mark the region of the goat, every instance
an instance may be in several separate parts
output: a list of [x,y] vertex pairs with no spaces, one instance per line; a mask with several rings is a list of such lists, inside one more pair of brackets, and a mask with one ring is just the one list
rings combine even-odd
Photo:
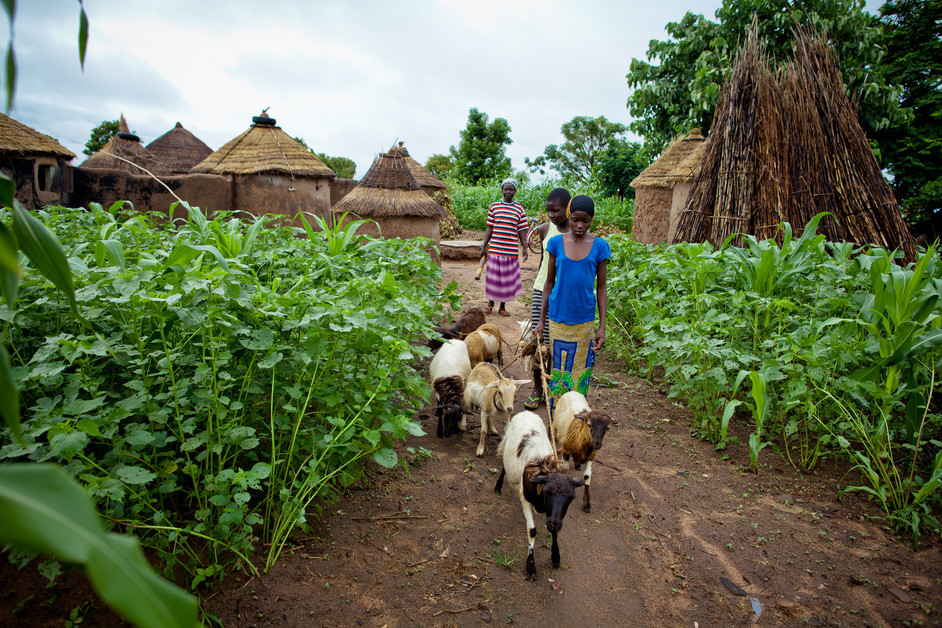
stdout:
[[517,489],[527,525],[528,541],[528,555],[526,563],[526,576],[528,580],[535,580],[534,542],[537,532],[533,519],[533,511],[546,514],[546,526],[552,537],[551,559],[554,569],[560,566],[560,556],[557,538],[569,505],[574,498],[575,488],[585,484],[582,478],[571,478],[559,470],[557,460],[541,417],[529,411],[524,411],[511,418],[497,451],[504,463],[495,487],[495,492],[500,494],[505,477]]
[[492,361],[496,356],[499,367],[503,365],[502,359],[503,355],[502,350],[503,337],[500,330],[495,324],[486,323],[470,334],[465,338],[472,367],[483,361]]
[[590,495],[591,467],[605,435],[611,424],[611,416],[601,411],[591,410],[584,395],[576,391],[571,391],[562,395],[555,407],[552,427],[559,450],[558,454],[568,461],[571,457],[577,470],[585,463],[583,478],[585,482],[583,497],[583,510],[588,514],[591,510]]
[[471,308],[465,312],[451,328],[435,327],[434,331],[441,335],[441,338],[434,337],[429,339],[427,345],[431,350],[436,351],[443,345],[446,340],[455,339],[463,340],[467,335],[486,323],[486,317],[484,311],[479,308]]
[[484,455],[487,432],[497,435],[496,421],[508,421],[513,408],[517,386],[527,383],[531,380],[516,380],[503,377],[496,366],[483,362],[473,368],[465,386],[462,407],[465,412],[469,412],[476,405],[481,411],[481,428],[480,439],[476,454],[479,458]]
[[433,388],[437,407],[435,411],[438,418],[437,437],[448,437],[464,428],[464,416],[461,406],[465,382],[471,371],[467,347],[462,340],[448,340],[437,353],[430,364],[430,382]]

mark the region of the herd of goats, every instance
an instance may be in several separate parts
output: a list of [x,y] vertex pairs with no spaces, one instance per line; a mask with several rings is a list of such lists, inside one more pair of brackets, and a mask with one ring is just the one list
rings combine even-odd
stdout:
[[[487,323],[483,310],[472,308],[451,328],[435,328],[440,337],[429,341],[430,348],[436,351],[430,366],[430,380],[437,419],[437,435],[440,439],[466,429],[466,416],[476,409],[481,413],[481,431],[476,456],[484,456],[487,432],[498,436],[496,424],[502,421],[507,423],[498,451],[502,466],[494,491],[500,493],[505,479],[517,489],[526,522],[528,536],[527,579],[535,580],[534,542],[537,532],[534,522],[534,511],[546,515],[546,527],[552,537],[551,559],[554,569],[561,565],[557,535],[577,487],[584,487],[583,508],[586,513],[591,511],[590,493],[591,467],[612,420],[608,414],[590,408],[584,395],[575,391],[566,392],[554,404],[549,434],[541,416],[529,411],[520,412],[511,417],[517,387],[531,381],[504,378],[498,367],[503,368],[502,335],[497,325]],[[524,357],[525,372],[539,373],[545,387],[542,364],[547,348],[530,337],[530,321],[521,322],[521,340],[518,347]],[[583,477],[572,478],[566,474],[571,460],[577,470],[585,465]]]

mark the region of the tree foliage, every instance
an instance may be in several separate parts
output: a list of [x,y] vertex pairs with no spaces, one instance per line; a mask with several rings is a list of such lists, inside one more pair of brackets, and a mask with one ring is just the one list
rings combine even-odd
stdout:
[[551,167],[565,179],[570,179],[580,182],[587,182],[593,175],[607,148],[621,139],[622,134],[628,129],[625,125],[607,120],[604,115],[594,118],[586,116],[577,116],[560,127],[565,141],[560,145],[551,144],[545,147],[543,155],[539,156],[532,161],[525,159],[526,164],[532,170],[538,170],[543,174],[545,165]]
[[942,66],[942,0],[890,0],[880,8],[884,28],[884,42],[888,53],[880,66],[886,79],[902,87],[900,103],[903,107],[911,109],[914,117],[877,135],[884,164],[893,175],[893,187],[907,217],[912,223],[927,218],[937,209],[942,207]]
[[431,173],[440,178],[447,174],[455,165],[454,159],[449,155],[437,154],[433,154],[427,161],[424,166]]
[[602,186],[603,192],[606,196],[617,196],[622,199],[627,198],[633,199],[635,194],[630,184],[649,164],[649,160],[644,158],[642,145],[637,142],[631,142],[621,139],[616,139],[603,152],[596,170],[597,176]]
[[792,27],[795,21],[826,33],[840,63],[847,93],[857,104],[860,121],[868,135],[901,123],[906,117],[897,103],[898,90],[888,83],[878,66],[885,52],[879,20],[864,11],[864,0],[725,0],[716,13],[716,22],[688,12],[680,21],[667,23],[666,29],[671,38],[666,41],[651,40],[646,61],[632,59],[626,81],[634,90],[628,101],[628,108],[635,119],[630,128],[645,138],[645,150],[652,155],[659,153],[673,138],[696,126],[708,133],[721,86],[731,67],[738,43],[743,40],[755,16],[773,63],[784,64],[792,50]]
[[506,147],[512,143],[510,136],[511,127],[505,118],[496,118],[490,123],[488,114],[480,111],[476,108],[470,108],[466,127],[460,131],[459,147],[451,146],[449,150],[454,163],[453,174],[459,181],[472,184],[483,179],[506,177],[512,172],[511,159],[506,156]]
[[350,158],[340,156],[336,157],[331,157],[323,153],[317,153],[317,156],[341,178],[354,178],[356,170],[356,163]]
[[90,156],[101,150],[112,136],[118,132],[119,128],[119,120],[105,120],[91,130],[90,139],[86,142],[83,154]]

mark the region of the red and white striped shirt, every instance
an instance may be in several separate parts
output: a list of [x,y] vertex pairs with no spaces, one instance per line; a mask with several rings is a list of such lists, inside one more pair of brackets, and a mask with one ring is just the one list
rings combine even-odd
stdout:
[[524,207],[520,204],[515,202],[507,203],[499,201],[490,205],[487,217],[487,226],[492,228],[492,235],[489,242],[488,255],[494,255],[514,257],[518,257],[519,231],[527,228],[527,220]]

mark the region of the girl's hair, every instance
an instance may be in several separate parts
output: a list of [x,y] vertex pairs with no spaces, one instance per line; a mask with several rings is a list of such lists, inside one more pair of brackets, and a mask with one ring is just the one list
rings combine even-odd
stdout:
[[570,200],[567,209],[567,217],[569,217],[571,213],[578,211],[587,213],[590,217],[594,217],[595,210],[594,207],[594,203],[591,198],[585,195],[577,195]]
[[564,188],[559,187],[552,190],[547,197],[546,202],[554,202],[566,207],[571,199],[570,192]]

